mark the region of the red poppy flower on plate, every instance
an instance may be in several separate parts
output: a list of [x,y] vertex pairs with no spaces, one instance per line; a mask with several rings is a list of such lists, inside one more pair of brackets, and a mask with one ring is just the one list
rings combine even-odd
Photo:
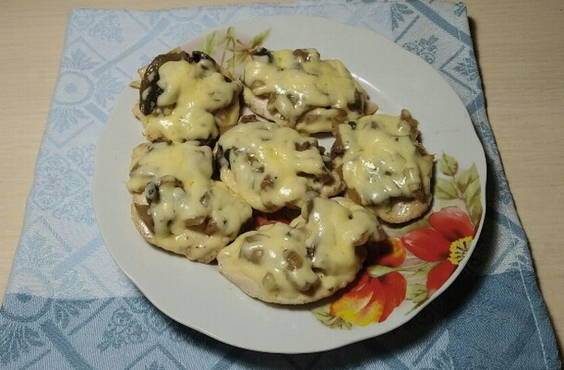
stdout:
[[373,265],[379,265],[391,267],[397,267],[403,264],[406,258],[406,250],[402,243],[400,239],[396,238],[390,238],[383,242],[379,243],[378,250],[382,253],[377,257],[375,259]]
[[[330,305],[330,311],[331,315],[358,326],[365,326],[386,320],[393,310],[402,303],[406,296],[407,286],[406,280],[402,274],[396,271],[392,271],[377,277],[371,275],[369,271],[365,270],[357,281],[350,285],[341,296]],[[381,253],[374,260],[374,265],[392,267],[398,267],[405,261],[406,251],[399,238],[392,238],[380,244],[378,249]]]
[[335,301],[331,303],[330,308],[331,315],[358,326],[365,326],[375,323],[384,321],[399,304],[405,299],[407,286],[405,278],[398,272],[394,271],[380,277],[372,277],[368,272],[364,272],[358,281],[352,286]]
[[427,279],[427,289],[430,294],[440,288],[456,269],[458,265],[465,256],[471,244],[474,234],[474,226],[468,215],[461,209],[454,207],[447,207],[431,214],[428,219],[431,226],[432,227],[414,230],[401,237],[402,243],[409,251],[422,260],[430,262],[440,262],[430,270]]

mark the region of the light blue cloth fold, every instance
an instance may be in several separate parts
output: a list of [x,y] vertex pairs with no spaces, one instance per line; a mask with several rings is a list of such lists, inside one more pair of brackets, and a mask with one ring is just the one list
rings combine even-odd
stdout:
[[[431,0],[404,1],[343,1],[305,2],[288,5],[255,5],[167,10],[146,12],[118,10],[74,10],[70,15],[59,77],[37,163],[34,185],[27,204],[25,223],[7,293],[0,311],[0,368],[160,369],[306,368],[484,368],[555,369],[561,367],[554,335],[535,277],[526,238],[517,215],[486,114],[484,97],[464,5]],[[306,355],[271,355],[242,350],[223,344],[173,322],[154,308],[121,273],[106,252],[95,222],[90,193],[96,141],[117,96],[134,76],[136,68],[148,62],[154,55],[187,41],[213,27],[262,15],[289,15],[293,14],[321,16],[364,27],[387,37],[432,65],[454,88],[465,104],[486,150],[489,169],[487,194],[488,202],[486,223],[474,254],[458,280],[440,297],[411,322],[388,334],[329,352]]]

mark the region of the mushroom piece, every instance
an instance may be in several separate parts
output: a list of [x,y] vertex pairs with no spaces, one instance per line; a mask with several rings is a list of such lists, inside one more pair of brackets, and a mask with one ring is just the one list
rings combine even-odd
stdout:
[[183,51],[175,53],[170,53],[158,55],[149,65],[144,72],[139,91],[140,96],[139,107],[140,111],[144,114],[147,115],[151,114],[157,105],[157,100],[159,96],[164,91],[157,85],[160,78],[159,73],[159,68],[164,64],[170,61],[176,61],[185,60],[191,63],[191,58],[189,54]]

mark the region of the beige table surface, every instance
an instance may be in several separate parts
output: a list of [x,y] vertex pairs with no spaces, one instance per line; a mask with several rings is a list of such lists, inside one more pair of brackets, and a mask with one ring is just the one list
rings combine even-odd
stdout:
[[[542,290],[560,338],[564,337],[564,226],[562,211],[564,201],[564,0],[467,0],[488,106],[488,111],[518,210],[529,238]],[[0,0],[0,65],[2,73],[0,92],[1,111],[0,162],[0,223],[2,227],[0,254],[0,298],[4,292],[21,229],[25,203],[31,185],[36,155],[46,122],[48,109],[58,70],[68,12],[72,7],[97,7],[143,9],[240,2],[224,0],[192,1],[149,1],[145,0],[87,1],[44,1]]]

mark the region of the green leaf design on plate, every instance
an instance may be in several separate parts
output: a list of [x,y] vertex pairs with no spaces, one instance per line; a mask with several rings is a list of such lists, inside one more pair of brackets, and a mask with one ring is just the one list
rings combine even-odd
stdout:
[[387,266],[379,265],[375,265],[368,268],[368,273],[373,277],[377,278],[387,274],[395,270],[396,269]]
[[233,27],[228,27],[226,31],[226,38],[229,39],[235,39],[235,28]]
[[260,47],[266,40],[269,36],[272,29],[268,29],[254,36],[250,43],[249,47],[250,49],[254,49]]
[[419,304],[425,301],[428,297],[428,292],[426,286],[422,284],[409,284],[407,288],[406,297],[406,299],[411,301],[416,304]]
[[322,323],[327,326],[331,328],[341,329],[345,329],[349,330],[352,328],[352,324],[346,321],[345,321],[338,317],[334,316],[330,313],[330,309],[328,304],[314,309],[311,311],[316,318]]
[[259,33],[253,37],[250,41],[246,42],[242,41],[237,37],[235,28],[229,26],[222,35],[216,31],[206,36],[200,46],[200,50],[205,52],[215,58],[218,63],[226,72],[230,73],[232,77],[237,77],[241,67],[255,50],[262,46],[270,34],[271,30],[269,29]]
[[430,270],[438,264],[440,262],[425,262],[422,267],[418,268],[409,278],[410,281],[418,280],[421,281],[426,281],[427,276]]
[[463,193],[463,197],[465,200],[470,200],[474,198],[479,197],[481,193],[481,188],[480,184],[478,180],[474,181],[469,184],[468,185]]
[[439,199],[443,199],[447,200],[459,198],[458,192],[455,185],[454,181],[451,179],[448,180],[437,177],[435,187],[435,196]]
[[478,196],[475,196],[467,200],[466,195],[464,199],[466,206],[466,207],[470,215],[472,222],[476,225],[479,223],[483,212],[483,210],[480,197],[478,191]]
[[200,50],[209,55],[211,55],[215,53],[218,43],[219,39],[218,41],[217,31],[214,31],[206,36],[199,48]]
[[462,192],[462,197],[465,203],[468,212],[474,224],[478,224],[481,218],[483,212],[483,208],[481,202],[481,188],[479,176],[476,166],[473,165],[462,173],[457,180],[458,189]]
[[462,193],[464,193],[470,184],[474,182],[478,182],[479,185],[479,175],[477,171],[476,167],[474,164],[466,170],[462,172],[460,176],[459,176],[456,181],[459,189]]
[[438,165],[440,172],[447,176],[453,176],[457,173],[458,169],[458,163],[455,158],[444,153],[443,153],[439,160],[439,164]]

